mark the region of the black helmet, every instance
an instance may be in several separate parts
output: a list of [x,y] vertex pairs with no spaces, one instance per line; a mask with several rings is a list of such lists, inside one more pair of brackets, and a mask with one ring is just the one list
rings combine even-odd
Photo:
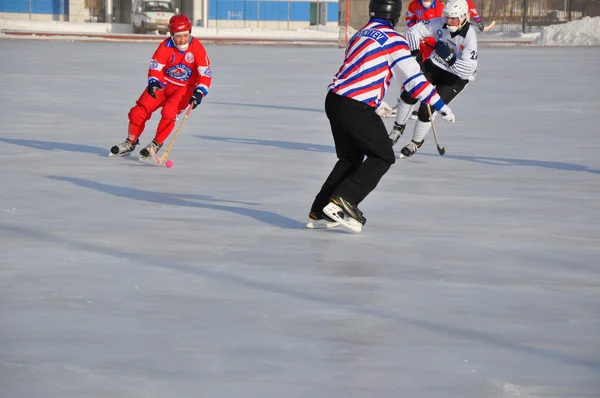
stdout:
[[402,9],[402,5],[401,0],[370,0],[369,7],[369,14],[370,18],[379,18],[387,20],[391,22],[394,27],[399,20]]

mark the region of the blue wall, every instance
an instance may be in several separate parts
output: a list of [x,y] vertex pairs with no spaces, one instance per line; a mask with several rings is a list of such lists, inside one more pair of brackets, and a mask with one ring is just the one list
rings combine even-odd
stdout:
[[[31,12],[34,14],[45,14],[62,15],[68,12],[68,0],[31,0]],[[0,12],[13,13],[30,13],[30,0],[0,0]],[[65,11],[65,2],[67,2],[67,8]]]
[[[289,12],[289,21],[310,21],[310,4],[315,2],[295,0],[291,1],[257,0],[209,0],[209,20],[215,20],[270,21],[287,21]],[[68,15],[69,0],[31,0],[31,12],[35,14]],[[0,12],[11,13],[30,13],[30,0],[0,0]],[[338,2],[327,2],[327,22],[338,22]]]
[[[209,20],[218,20],[269,21],[310,21],[310,1],[277,1],[269,0],[265,1],[255,0],[209,0]],[[327,2],[327,22],[338,22],[338,2]],[[288,5],[289,7],[289,20],[288,17]]]

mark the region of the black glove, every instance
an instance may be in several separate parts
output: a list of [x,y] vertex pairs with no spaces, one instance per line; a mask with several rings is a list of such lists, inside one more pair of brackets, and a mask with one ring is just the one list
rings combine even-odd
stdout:
[[163,88],[163,87],[159,81],[155,79],[151,79],[148,84],[147,91],[148,94],[154,98],[156,98],[156,96],[155,91],[164,89]]
[[203,98],[206,94],[205,95],[206,90],[200,87],[197,87],[193,92],[193,93],[190,99],[189,103],[193,105],[192,109],[195,109],[201,102]]
[[477,26],[479,31],[480,32],[484,31],[485,26],[482,20]]
[[435,51],[449,66],[453,65],[456,61],[456,57],[454,53],[450,50],[448,43],[444,42],[445,41],[438,40],[436,43],[435,47]]
[[419,50],[415,50],[411,51],[411,54],[415,59],[419,65],[422,71],[424,70],[424,66],[422,56]]

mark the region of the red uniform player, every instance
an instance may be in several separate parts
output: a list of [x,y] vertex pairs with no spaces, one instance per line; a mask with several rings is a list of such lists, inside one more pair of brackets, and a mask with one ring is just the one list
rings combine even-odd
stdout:
[[478,29],[480,32],[484,30],[485,26],[479,14],[478,13],[477,9],[473,2],[471,0],[467,0],[467,2],[469,9],[469,15],[471,20],[477,25]]
[[[406,16],[406,22],[408,29],[417,23],[426,20],[442,17],[443,9],[444,5],[438,0],[428,1],[418,0],[414,0],[409,4]],[[424,62],[431,54],[436,43],[436,39],[432,37],[428,38],[425,38],[420,45],[420,52]]]
[[207,94],[212,80],[210,62],[205,49],[199,40],[191,36],[192,24],[186,15],[175,15],[170,19],[169,24],[170,37],[162,42],[155,52],[150,63],[148,74],[148,85],[128,114],[129,118],[128,137],[123,143],[113,146],[110,151],[110,156],[122,156],[129,155],[139,143],[139,137],[143,132],[146,123],[158,108],[162,108],[161,115],[155,136],[151,143],[140,151],[140,158],[146,158],[150,156],[150,147],[157,153],[174,128],[177,115],[191,104],[195,108]]

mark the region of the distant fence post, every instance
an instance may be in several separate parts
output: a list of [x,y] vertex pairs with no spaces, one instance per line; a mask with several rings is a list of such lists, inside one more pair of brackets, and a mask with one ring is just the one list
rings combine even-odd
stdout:
[[525,33],[526,33],[527,15],[528,0],[522,0],[522,32]]

